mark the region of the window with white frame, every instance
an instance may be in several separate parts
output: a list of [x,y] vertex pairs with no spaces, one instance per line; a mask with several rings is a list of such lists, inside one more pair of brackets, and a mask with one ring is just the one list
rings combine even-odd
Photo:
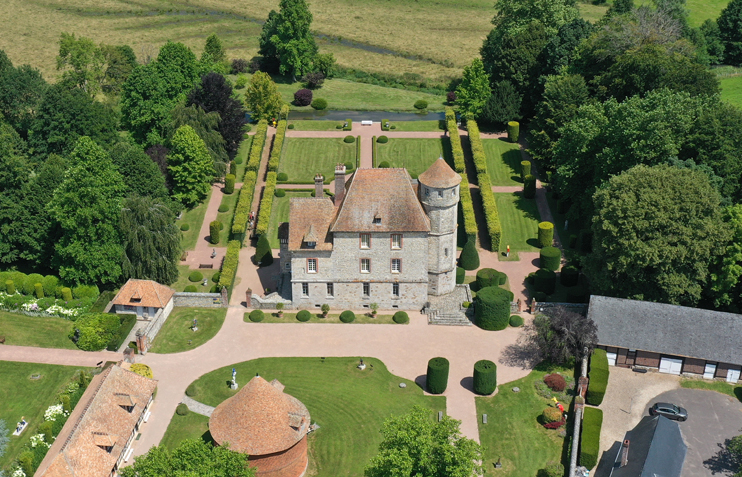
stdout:
[[362,284],[362,292],[364,297],[369,297],[370,295],[370,283],[366,282]]
[[360,248],[363,249],[368,249],[370,248],[371,238],[370,234],[366,233],[362,233],[361,235],[360,233]]
[[360,261],[360,269],[361,273],[370,273],[370,259],[366,258],[362,258]]
[[394,249],[401,249],[402,247],[402,235],[400,234],[392,234],[391,237],[391,248]]
[[392,295],[395,297],[399,297],[400,295],[400,288],[399,283],[393,283],[392,286]]
[[391,272],[394,273],[400,273],[401,271],[401,259],[397,258],[393,258],[392,260],[391,258]]
[[334,287],[333,283],[327,283],[326,286],[326,295],[329,297],[334,297]]
[[302,296],[304,297],[308,297],[309,295],[309,286],[307,282],[301,284],[302,288]]
[[310,273],[317,273],[318,264],[318,260],[315,258],[311,258],[307,259],[307,272]]

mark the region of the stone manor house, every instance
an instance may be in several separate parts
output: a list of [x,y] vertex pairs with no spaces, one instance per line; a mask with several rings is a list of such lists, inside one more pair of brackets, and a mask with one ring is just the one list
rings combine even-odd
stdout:
[[289,222],[280,226],[280,265],[283,272],[289,272],[293,305],[298,308],[316,308],[327,302],[332,308],[368,308],[372,302],[384,309],[420,309],[434,296],[445,295],[455,290],[457,210],[461,178],[442,158],[437,160],[416,180],[412,179],[406,169],[398,168],[358,169],[346,179],[345,166],[337,165],[335,172],[335,194],[332,198],[324,196],[323,177],[318,174],[315,179],[315,198],[291,198]]

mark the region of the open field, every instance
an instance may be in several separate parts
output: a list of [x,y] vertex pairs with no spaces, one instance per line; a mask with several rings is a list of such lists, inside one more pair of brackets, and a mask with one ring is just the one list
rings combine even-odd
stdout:
[[738,107],[742,108],[742,75],[737,76],[720,77],[721,87],[721,95],[722,99]]
[[201,204],[190,210],[183,211],[182,218],[176,221],[176,225],[179,229],[184,224],[189,224],[189,231],[182,232],[181,246],[183,250],[194,250],[199,239],[200,230],[212,192],[212,188],[210,188],[207,196]]
[[63,318],[51,317],[30,316],[0,311],[0,335],[5,337],[5,344],[10,345],[49,348],[78,349],[68,337],[73,322]]
[[[321,426],[308,439],[310,461],[307,475],[361,477],[364,467],[377,452],[382,437],[379,431],[384,420],[390,416],[405,413],[414,405],[420,405],[431,409],[431,420],[434,416],[434,411],[445,410],[445,398],[424,396],[422,390],[414,382],[392,375],[378,359],[362,357],[368,367],[363,371],[356,369],[360,357],[343,358],[266,358],[230,365],[206,374],[193,383],[196,392],[193,399],[214,407],[237,392],[226,386],[233,367],[237,369],[237,381],[240,389],[257,373],[267,380],[277,379],[286,386],[284,391],[306,404],[312,420]],[[406,388],[399,388],[401,381],[407,384]],[[197,437],[201,429],[196,429],[193,437]]]
[[183,416],[174,413],[166,432],[159,445],[172,450],[178,446],[182,440],[189,438],[201,438],[209,442],[211,441],[208,425],[209,417],[198,414],[190,411],[187,415]]
[[320,172],[324,177],[326,185],[334,179],[335,164],[349,162],[356,164],[356,143],[345,144],[342,138],[285,138],[278,171],[288,174],[288,183],[302,183],[313,184],[314,176]]
[[450,148],[448,145],[449,138],[435,139],[390,138],[387,144],[376,143],[377,150],[376,167],[383,162],[388,162],[392,168],[399,167],[406,168],[410,174],[412,178],[416,178],[422,173],[436,160],[442,156],[449,162]]
[[535,252],[539,251],[537,244],[538,223],[540,219],[535,199],[524,199],[521,193],[494,193],[502,227],[502,235],[500,243],[500,254],[498,255],[500,260],[508,260],[503,254],[509,244],[511,249],[510,260],[518,260],[518,252]]
[[[371,317],[369,313],[355,313],[355,320],[349,324],[394,324],[393,315],[378,314],[375,318]],[[297,324],[302,324],[296,318],[296,313],[290,313],[284,312],[282,317],[279,318],[277,313],[266,312],[264,320],[258,323],[274,323]],[[313,310],[308,310],[313,314],[307,323],[321,323],[344,324],[339,318],[339,313],[328,313],[327,317],[323,318],[320,311]],[[242,319],[246,322],[252,323],[248,318],[249,313],[245,313]]]
[[[193,349],[205,343],[216,335],[225,320],[227,308],[185,308],[175,307],[155,339],[150,351],[156,353],[175,353]],[[198,330],[194,332],[191,328],[194,319],[198,319]]]
[[[488,424],[479,423],[480,441],[485,449],[484,468],[493,470],[493,464],[500,458],[502,463],[502,469],[498,470],[496,475],[511,477],[532,477],[550,461],[560,462],[564,441],[558,434],[558,430],[545,429],[536,419],[551,402],[536,392],[534,384],[537,380],[541,380],[548,372],[535,370],[524,378],[499,386],[498,393],[492,397],[475,397],[478,416],[488,414]],[[519,387],[521,391],[517,393],[512,392],[513,387]],[[558,370],[569,374],[572,370]]]
[[[278,228],[281,222],[288,222],[289,216],[289,203],[291,197],[311,197],[311,190],[304,192],[298,192],[291,191],[287,192],[285,197],[274,197],[272,205],[269,227],[267,232],[268,236],[268,239],[272,249],[280,249],[280,244],[278,238]],[[273,258],[277,260],[278,256]]]
[[[16,437],[10,436],[10,440],[5,453],[0,459],[0,469],[5,469],[17,457],[20,450],[36,432],[38,427],[43,421],[44,412],[50,405],[58,403],[56,395],[71,380],[78,369],[86,369],[75,367],[4,361],[0,361],[0,419],[5,421],[9,432],[15,429],[16,424],[23,416],[29,424],[20,436]],[[29,378],[35,374],[39,374],[41,378],[33,380]]]
[[500,139],[484,139],[482,141],[487,159],[487,171],[489,175],[493,186],[522,186],[520,175],[522,158],[518,144],[514,144]]

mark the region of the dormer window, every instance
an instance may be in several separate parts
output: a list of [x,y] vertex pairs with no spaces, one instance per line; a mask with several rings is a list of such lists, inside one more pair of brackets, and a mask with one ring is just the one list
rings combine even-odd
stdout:
[[381,218],[379,217],[374,217],[373,222],[374,225],[380,225],[381,223]]
[[306,242],[306,244],[307,248],[311,248],[312,249],[316,247],[316,242],[312,241],[308,241],[310,242]]

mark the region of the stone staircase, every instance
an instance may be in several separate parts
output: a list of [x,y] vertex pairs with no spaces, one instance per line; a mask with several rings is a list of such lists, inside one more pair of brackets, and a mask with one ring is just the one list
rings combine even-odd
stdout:
[[466,309],[461,306],[464,301],[472,302],[471,293],[468,285],[457,285],[455,289],[451,293],[440,296],[431,296],[424,312],[428,317],[428,323],[432,325],[461,326],[472,326],[473,323],[471,309]]
[[428,313],[428,323],[432,325],[459,326],[472,326],[472,322],[464,312],[452,313],[440,313],[437,311],[432,311]]

